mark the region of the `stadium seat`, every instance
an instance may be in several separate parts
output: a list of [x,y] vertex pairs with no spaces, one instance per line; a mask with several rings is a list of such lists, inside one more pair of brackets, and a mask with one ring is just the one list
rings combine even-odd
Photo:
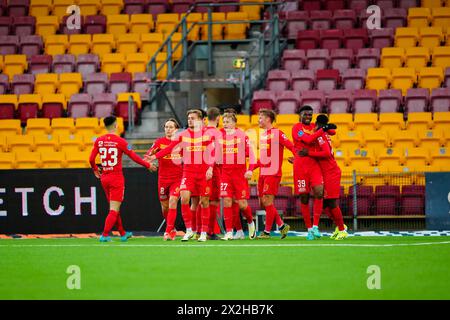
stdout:
[[429,24],[431,20],[431,12],[429,8],[409,8],[408,11],[408,27],[424,28],[428,27]]
[[349,160],[348,159],[347,149],[343,149],[337,148],[338,149],[334,149],[334,156],[340,168],[344,168]]
[[49,55],[64,54],[66,53],[66,50],[68,46],[68,36],[66,35],[48,35],[45,39],[45,54]]
[[420,28],[419,31],[419,46],[425,47],[428,48],[432,48],[439,47],[444,40],[444,35],[441,27],[427,27],[425,28]]
[[110,75],[109,84],[110,82],[109,90],[111,93],[116,94],[123,92],[129,92],[131,87],[132,76],[131,74],[126,72],[121,72],[123,73],[113,73]]
[[101,1],[99,0],[78,0],[78,4],[80,8],[80,10],[83,14],[84,15],[96,15],[99,11],[101,8]]
[[390,81],[391,81],[391,73],[390,69],[386,68],[369,68],[367,72],[366,83],[366,88],[369,89],[373,89],[378,91],[388,89]]
[[95,134],[99,132],[99,122],[97,118],[78,118],[75,120],[75,124],[76,134],[79,135],[85,135],[94,133]]
[[11,92],[16,95],[23,94],[31,94],[34,92],[34,88],[35,76],[32,74],[15,74],[11,83]]
[[116,98],[114,94],[108,93],[99,93],[101,94],[97,94],[93,95],[92,104],[93,115],[91,116],[98,118],[106,117],[114,114],[114,110]]
[[155,1],[145,1],[144,13],[145,12],[151,14],[152,14],[154,22],[156,19],[157,15],[161,13],[165,13],[169,11],[169,2],[166,0],[157,0]]
[[402,188],[400,207],[400,215],[424,215],[425,211],[425,186],[417,185],[403,185]]
[[[4,74],[0,74],[0,95],[6,94],[9,90],[10,86],[9,82],[9,78],[8,76]],[[14,78],[13,79],[14,81]]]
[[87,15],[85,18],[84,33],[87,34],[93,34],[104,33],[106,32],[106,28],[107,20],[106,16],[100,15]]
[[25,54],[28,58],[32,57],[34,55],[39,55],[43,47],[43,42],[41,36],[35,35],[25,35],[20,37],[20,42],[19,46],[20,46],[19,50],[21,54]]
[[389,142],[387,134],[385,132],[377,130],[371,130],[367,129],[362,132],[363,136],[363,147],[368,149],[375,150],[380,150],[384,148],[389,147]]
[[390,68],[388,69],[398,68],[402,67],[405,59],[405,49],[403,48],[389,47],[382,49],[381,58],[381,67],[384,68]]
[[380,149],[377,149],[377,162],[378,166],[388,168],[390,168],[402,165],[404,163],[403,150],[402,148],[384,148]]
[[3,55],[14,54],[18,53],[19,41],[19,37],[17,36],[13,36],[7,35],[9,36],[0,36],[0,55]]
[[450,26],[450,8],[448,7],[435,7],[437,8],[432,8],[432,26],[437,27],[441,27],[448,30]]
[[31,135],[47,135],[51,133],[50,123],[50,119],[46,118],[31,118],[27,120],[26,125],[26,134]]
[[428,8],[432,8],[441,7],[443,1],[441,0],[422,0],[421,3],[421,7]]
[[355,150],[360,148],[363,141],[362,134],[360,131],[347,131],[339,132],[339,130],[337,131],[337,135],[339,142],[339,147],[343,149],[349,150],[349,153],[354,151]]
[[89,116],[91,112],[91,108],[92,98],[90,94],[83,93],[81,94],[75,94],[71,96],[68,105],[68,114],[71,118],[75,118],[75,119],[79,118],[88,117]]
[[[330,91],[327,97],[327,101],[328,111],[329,114],[344,113],[351,112],[351,107],[352,95],[350,90],[332,90],[334,91]],[[350,116],[350,123],[351,121],[351,114]]]
[[429,90],[428,89],[420,88],[411,88],[410,90],[409,88],[405,97],[405,103],[404,105],[405,111],[410,112],[423,112],[428,111],[429,98],[430,94]]
[[352,106],[353,113],[366,113],[377,112],[377,94],[376,90],[366,90],[362,89],[360,90],[355,90],[353,93],[353,101]]
[[44,94],[48,94],[55,93],[57,89],[58,85],[58,76],[57,74],[49,73],[40,73],[42,74],[37,74],[35,80],[35,93],[43,95]]
[[42,113],[43,117],[50,118],[50,119],[63,117],[63,111],[67,108],[66,104],[66,100],[63,94],[45,94],[43,95],[42,96]]
[[306,68],[315,72],[320,69],[327,69],[329,60],[329,50],[325,49],[311,49],[307,51],[306,62]]
[[88,74],[94,73],[98,71],[100,63],[99,57],[97,55],[93,54],[87,54],[85,55],[79,55],[77,59],[76,67],[75,71],[82,74],[83,79],[85,79]]
[[444,81],[444,87],[449,88],[450,88],[450,67],[448,67],[447,69],[446,67],[444,78],[445,76]]
[[375,207],[375,215],[397,215],[398,211],[397,208],[397,204],[400,200],[400,186],[388,185],[382,185],[380,186],[375,186],[375,203],[374,201]]
[[11,31],[13,28],[12,24],[14,19],[12,17],[6,16],[0,16],[0,35],[5,36],[9,35],[11,32]]
[[294,49],[287,49],[283,51],[282,62],[282,68],[291,72],[300,70],[304,68],[306,58],[306,54],[304,50]]
[[[262,6],[255,5],[257,6],[249,5],[241,5],[240,7],[240,11],[247,14],[249,20],[257,20],[261,19],[261,14],[260,14]],[[244,0],[240,0],[241,4],[246,2],[249,3],[262,2],[264,1]]]
[[27,70],[28,66],[27,59],[26,55],[7,55],[4,57],[3,68],[2,73],[8,75],[10,80],[12,80],[14,75],[17,74],[23,74],[25,70]]
[[313,71],[311,70],[305,69],[307,70],[303,70],[293,71],[291,75],[291,88],[296,91],[311,90],[314,88],[315,84],[315,76]]
[[132,14],[130,17],[130,27],[129,32],[133,34],[143,34],[150,33],[154,26],[153,17],[151,14]]
[[446,143],[446,140],[444,136],[442,131],[438,130],[419,130],[418,133],[419,138],[420,142],[420,147],[426,148],[429,149],[436,148],[445,147]]
[[88,152],[72,151],[67,151],[65,152],[66,156],[66,160],[67,168],[90,168],[89,161],[90,151]]
[[450,148],[446,147],[447,148],[434,148],[430,150],[430,153],[431,165],[437,167],[443,168],[444,170],[448,170],[448,169],[450,165]]
[[122,34],[117,37],[116,48],[116,52],[119,53],[125,54],[125,55],[134,53],[138,52],[139,48],[140,36],[139,34]]
[[394,68],[392,69],[391,88],[394,89],[398,89],[402,91],[402,95],[406,95],[408,89],[413,88],[417,81],[417,76],[414,68]]
[[331,29],[332,23],[332,12],[327,10],[313,10],[309,12],[310,17],[309,18],[311,30],[326,30]]
[[332,90],[337,89],[340,83],[340,75],[339,70],[327,69],[319,69],[316,73],[316,87],[318,90],[322,90],[326,93],[330,92]]
[[[247,30],[250,26],[249,23],[240,23],[238,24],[225,24],[224,29],[224,39],[227,40],[234,39],[232,40],[246,39]],[[245,21],[249,20],[247,13],[243,12],[228,12],[226,17],[228,21]]]
[[102,3],[101,11],[100,9],[101,14],[108,16],[109,15],[115,15],[120,14],[123,8],[124,4],[123,5],[123,0],[101,0],[101,5]]
[[[364,216],[371,215],[371,210],[373,199],[373,186],[368,186],[358,185],[356,193],[357,197],[357,212],[358,216]],[[349,209],[350,215],[353,215],[353,198],[354,188],[349,188]]]
[[406,27],[407,23],[407,10],[403,8],[388,8],[382,7],[384,10],[382,20],[382,25],[386,28],[392,28],[394,29],[400,27]]
[[180,14],[180,13],[187,12],[190,6],[193,5],[194,0],[172,0],[172,12]]
[[57,16],[38,16],[40,17],[36,17],[36,34],[44,37],[44,38],[50,35],[54,35],[57,32],[59,25]]
[[418,131],[419,132],[428,130],[432,128],[432,116],[431,112],[411,112],[413,113],[408,113],[407,125],[407,129],[413,129]]
[[342,30],[354,28],[357,20],[355,11],[350,9],[340,9],[333,12],[333,22],[336,29],[342,29]]
[[445,131],[447,130],[450,125],[450,113],[446,112],[448,111],[444,111],[442,112],[434,112],[433,115],[433,122],[434,130]]
[[34,152],[25,151],[23,152],[15,153],[16,157],[15,164],[15,168],[18,169],[36,169],[41,167],[41,160],[40,153]]
[[450,67],[450,46],[446,46],[448,47],[435,47],[433,48],[432,59],[432,66],[435,67],[447,68]]
[[9,136],[7,140],[8,142],[8,150],[15,153],[30,152],[34,150],[34,136],[30,135],[17,135],[13,136]]
[[38,112],[42,104],[42,100],[40,95],[38,94],[21,94],[20,96],[19,94],[18,109],[19,117],[23,125],[25,125],[28,118],[37,118]]
[[70,20],[74,18],[68,15],[64,15],[60,20],[59,28],[58,33],[61,34],[72,35],[77,34],[81,34],[85,27],[85,19],[83,15],[79,16],[79,20],[72,20],[72,24],[68,24],[68,20],[70,23]]
[[370,46],[371,48],[380,49],[386,47],[392,47],[394,43],[394,29],[390,28],[383,28],[381,29],[376,29],[370,30]]
[[354,61],[353,52],[351,49],[332,49],[330,53],[330,68],[333,69],[339,70],[341,74],[347,70],[350,69]]
[[108,76],[107,74],[102,72],[103,73],[96,73],[88,74],[84,82],[84,92],[94,96],[99,93],[103,93],[107,91],[108,87]]
[[74,2],[70,0],[53,0],[53,4],[52,15],[57,16],[60,21],[64,16],[68,15],[67,14],[67,8],[74,4]]
[[367,29],[347,29],[344,34],[343,47],[350,49],[353,49],[355,55],[359,49],[364,48],[368,45],[368,33]]
[[298,36],[299,31],[304,31],[308,29],[309,17],[309,13],[306,11],[288,11],[286,14],[286,19],[287,27],[286,25],[287,33],[287,38],[291,40],[293,40],[297,39],[297,34]]
[[42,156],[43,155],[47,153],[55,152],[57,149],[57,144],[58,146],[57,140],[54,136],[46,134],[37,134],[35,135],[34,136],[34,140],[35,152],[39,152]]
[[142,34],[141,37],[141,52],[149,54],[151,56],[153,56],[162,44],[164,40],[163,34],[159,33],[151,33],[149,34]]
[[390,138],[391,144],[393,147],[402,148],[400,147],[411,149],[416,147],[419,143],[418,134],[417,135],[417,130],[413,128],[407,130],[390,131]]
[[14,169],[15,167],[15,154],[13,153],[8,153],[0,152],[0,169]]
[[79,92],[82,87],[83,84],[82,79],[82,75],[79,73],[64,73],[59,75],[59,87],[58,92],[64,94],[67,100],[68,99],[69,99],[72,94],[75,94]]
[[270,70],[268,73],[266,82],[267,88],[267,90],[272,91],[276,91],[274,92],[288,90],[291,80],[291,75],[289,71],[283,70]]
[[400,108],[402,104],[403,100],[401,91],[396,89],[390,89],[388,90],[380,90],[378,96],[378,111],[381,113],[389,112],[391,113],[400,111]]
[[127,33],[129,26],[129,16],[125,14],[118,14],[116,15],[108,15],[107,18],[107,33],[109,34],[113,34],[115,40],[118,40],[119,36]]
[[126,92],[128,93],[118,93],[117,96],[117,101],[115,111],[116,114],[123,119],[124,122],[128,122],[131,115],[129,113],[129,101],[130,97],[132,97],[134,104],[134,114],[133,116],[136,123],[138,116],[138,111],[141,107],[141,102],[139,93],[132,93]]
[[321,3],[317,1],[309,0],[304,0],[302,4],[303,6],[303,10],[310,11],[316,10],[320,10],[321,8]]
[[131,73],[145,72],[147,68],[147,64],[149,60],[149,58],[147,54],[143,53],[135,53],[133,54],[128,54],[126,57],[126,64],[125,71]]
[[[9,136],[18,135],[22,134],[22,130],[20,120],[14,119],[1,119],[0,122],[0,136]],[[1,100],[1,95],[0,98]]]
[[429,49],[424,47],[416,47],[412,48],[406,48],[405,53],[405,66],[409,68],[414,68],[416,73],[418,73],[419,72],[421,68],[426,67],[430,58]]
[[300,101],[300,105],[306,105],[304,104],[310,105],[313,109],[314,114],[315,113],[321,113],[325,103],[325,95],[323,91],[319,90],[310,90],[306,91],[303,91],[301,95]]
[[296,49],[300,49],[304,50],[315,49],[319,47],[320,35],[320,31],[318,30],[305,30],[303,31],[299,31],[296,40]]
[[380,130],[387,132],[394,130],[401,130],[405,129],[406,126],[403,118],[403,114],[401,113],[380,113],[379,118],[380,126]]
[[378,114],[376,113],[355,113],[354,117],[354,121],[355,129],[361,132],[365,132],[367,130],[375,130],[379,128],[378,119]]
[[432,90],[430,101],[430,111],[437,112],[450,111],[450,88],[437,88]]
[[252,111],[253,115],[258,113],[260,109],[268,109],[272,110],[275,108],[275,104],[276,98],[275,93],[271,91],[258,90],[253,93],[252,107]]
[[[203,17],[202,13],[191,13],[187,16],[186,21],[186,29],[188,33],[186,38],[190,41],[199,41],[203,32],[202,29],[206,26],[199,24],[203,21]],[[186,14],[184,13],[180,15],[180,19],[182,20]]]
[[91,52],[93,54],[99,55],[100,59],[106,54],[111,53],[114,48],[115,50],[115,44],[114,35],[110,34],[94,34],[92,39],[92,43]]
[[407,145],[404,150],[405,164],[406,166],[410,167],[421,166],[425,166],[430,164],[430,155],[428,149],[424,148],[413,148],[409,147],[408,149]]
[[76,61],[75,56],[70,54],[65,54],[67,55],[56,55],[53,57],[52,66],[53,73],[60,74],[65,73],[69,73],[74,72],[75,68]]
[[365,83],[366,73],[364,69],[347,69],[342,75],[342,87],[343,89],[352,90],[362,89],[365,87]]
[[106,54],[104,55],[102,60],[101,71],[106,73],[110,75],[112,73],[122,72],[125,62],[125,57],[123,54],[117,53],[109,53],[111,54]]
[[65,166],[65,153],[61,152],[43,152],[45,153],[41,153],[41,156],[42,168],[49,169],[53,169],[64,168]]
[[70,118],[53,118],[51,122],[52,135],[56,136],[65,135],[69,135],[75,133],[74,119]]
[[[83,138],[81,135],[74,135],[66,133],[59,133],[58,136],[59,142],[58,147],[59,151],[67,153],[75,153],[81,151],[83,151],[84,147],[84,143]],[[89,158],[89,154],[87,158],[86,160],[90,159]],[[66,155],[66,159],[68,159],[68,155]]]
[[10,34],[14,34],[21,37],[24,36],[28,36],[33,35],[35,34],[36,18],[32,16],[24,16],[20,17],[14,17],[14,19],[13,20],[11,16],[7,18],[11,18],[12,22],[10,20],[9,26],[13,32]]
[[132,92],[137,92],[140,94],[142,102],[143,101],[149,101],[149,97],[150,89],[146,79],[150,79],[151,77],[150,73],[142,72],[134,72],[133,77]]
[[68,53],[71,54],[78,56],[80,54],[85,54],[89,53],[91,45],[92,37],[91,35],[87,34],[71,34],[69,38],[68,49]]
[[[15,110],[17,107],[18,102],[17,97],[15,94],[1,94],[0,97],[0,119],[13,119],[15,114]],[[0,122],[1,123],[3,124],[3,121]]]
[[[212,27],[212,35],[211,33],[212,40],[223,40],[223,35],[224,25],[222,24],[213,24]],[[213,12],[211,17],[211,21],[213,22],[217,22],[226,21],[226,16],[225,12]],[[204,25],[206,26],[200,30],[202,30],[202,39],[204,40],[208,40],[209,34],[209,30],[208,25]],[[208,14],[205,13],[203,16],[203,20],[208,23]]]
[[51,55],[36,55],[31,57],[29,64],[29,69],[33,75],[50,73],[52,68],[52,63],[53,59]]
[[[164,34],[167,36],[174,31],[174,29],[179,22],[179,15],[176,13],[165,13],[163,14],[158,14],[156,25],[156,32]],[[243,19],[238,19],[241,20]]]
[[[276,109],[277,109],[279,114],[296,114],[299,106],[300,96],[300,92],[296,91],[280,91],[277,97]],[[277,123],[279,123],[279,119],[277,119]]]
[[418,87],[422,88],[426,88],[430,90],[430,91],[435,88],[439,88],[440,87],[442,82],[443,82],[444,76],[442,68],[438,67],[428,67],[426,68],[422,68],[419,73],[418,78]]
[[411,47],[416,47],[419,37],[419,32],[417,28],[409,27],[405,27],[403,28],[399,28],[395,29],[395,46],[398,47],[406,48]]

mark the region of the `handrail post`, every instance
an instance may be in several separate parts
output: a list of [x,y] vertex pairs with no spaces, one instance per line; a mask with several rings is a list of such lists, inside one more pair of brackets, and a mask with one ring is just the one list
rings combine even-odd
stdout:
[[184,18],[182,22],[182,59],[184,62],[183,70],[186,71],[187,71],[187,61],[186,63],[187,57],[187,21],[186,17]]
[[259,65],[260,77],[262,77],[265,73],[265,43],[264,34],[261,34],[259,41]]
[[279,56],[280,52],[280,45],[279,18],[277,13],[276,12],[273,19],[274,23],[274,26],[273,31],[275,42],[273,43],[274,47],[274,57],[275,59]]
[[133,95],[129,95],[128,102],[128,133],[132,133],[134,128],[134,108],[134,102],[132,96]]
[[168,77],[170,77],[172,74],[172,59],[173,51],[172,53],[173,48],[172,47],[172,39],[170,36],[167,43],[167,58],[166,60],[168,73]]
[[354,231],[357,231],[357,191],[357,187],[356,170],[353,170],[352,178],[353,182],[353,227]]
[[158,86],[156,82],[157,77],[156,72],[157,71],[156,66],[156,62],[154,59],[151,63],[151,85],[150,100],[152,101],[151,106],[151,110],[153,111],[157,111],[156,91]]
[[251,80],[250,65],[249,67],[250,60],[248,56],[246,57],[245,58],[245,63],[244,76],[245,98],[244,105],[247,110],[251,109],[250,108],[250,104],[251,94],[250,96],[251,90]]
[[208,8],[208,74],[210,77],[213,73],[213,62],[212,43],[212,8],[210,5]]

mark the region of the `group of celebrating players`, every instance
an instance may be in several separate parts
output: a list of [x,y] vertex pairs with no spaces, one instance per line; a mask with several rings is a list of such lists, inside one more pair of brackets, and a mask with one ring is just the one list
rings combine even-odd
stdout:
[[[335,135],[336,125],[328,123],[327,115],[318,115],[316,123],[312,123],[313,109],[309,106],[303,106],[299,112],[299,122],[292,129],[293,143],[288,139],[284,133],[274,126],[276,115],[274,111],[266,109],[259,110],[259,155],[255,156],[249,135],[237,127],[237,117],[234,109],[227,109],[222,115],[217,107],[209,108],[206,113],[199,109],[192,109],[187,112],[187,129],[181,131],[176,119],[167,120],[164,126],[165,136],[156,140],[143,159],[134,153],[125,140],[116,135],[117,123],[114,117],[104,118],[105,126],[109,133],[96,139],[90,158],[90,163],[95,175],[100,179],[110,205],[110,209],[100,241],[105,242],[111,241],[110,232],[115,226],[124,242],[133,234],[124,231],[119,210],[124,194],[124,181],[122,172],[121,159],[123,153],[152,172],[158,171],[158,194],[166,224],[163,240],[176,240],[175,225],[178,202],[181,198],[181,211],[186,231],[181,241],[188,241],[195,237],[198,241],[244,239],[240,216],[241,211],[248,224],[248,235],[250,239],[269,239],[274,221],[283,239],[287,236],[290,226],[283,221],[274,205],[274,200],[281,182],[284,147],[294,154],[289,160],[294,165],[294,188],[301,201],[301,212],[308,230],[307,241],[321,238],[318,224],[323,211],[335,222],[336,228],[331,238],[341,240],[349,236],[337,200],[340,195],[340,185],[341,171],[334,158],[331,145],[330,135]],[[258,192],[261,207],[266,211],[265,229],[257,236],[252,211],[247,201],[250,196],[249,181],[259,167]],[[222,239],[217,236],[220,231],[217,225],[221,197],[223,201],[223,215],[226,233]],[[310,194],[314,195],[312,223],[309,203]],[[100,154],[101,168],[95,164],[96,154]],[[224,128],[218,129],[221,115]]]

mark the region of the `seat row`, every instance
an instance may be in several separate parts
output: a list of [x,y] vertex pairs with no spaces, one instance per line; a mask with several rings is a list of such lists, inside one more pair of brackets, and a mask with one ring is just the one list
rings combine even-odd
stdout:
[[63,152],[65,151],[55,152],[35,152],[1,153],[0,151],[0,169],[8,170],[15,169],[37,169],[44,168],[42,169],[63,168],[90,168],[89,162],[90,150],[88,151],[71,151]]

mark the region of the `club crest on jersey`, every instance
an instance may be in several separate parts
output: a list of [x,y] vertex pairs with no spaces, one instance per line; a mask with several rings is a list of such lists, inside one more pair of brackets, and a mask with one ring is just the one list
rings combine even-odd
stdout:
[[298,136],[301,137],[304,135],[304,131],[300,130],[299,132],[298,130]]
[[131,144],[128,144],[127,147],[128,150],[132,150],[132,148]]

